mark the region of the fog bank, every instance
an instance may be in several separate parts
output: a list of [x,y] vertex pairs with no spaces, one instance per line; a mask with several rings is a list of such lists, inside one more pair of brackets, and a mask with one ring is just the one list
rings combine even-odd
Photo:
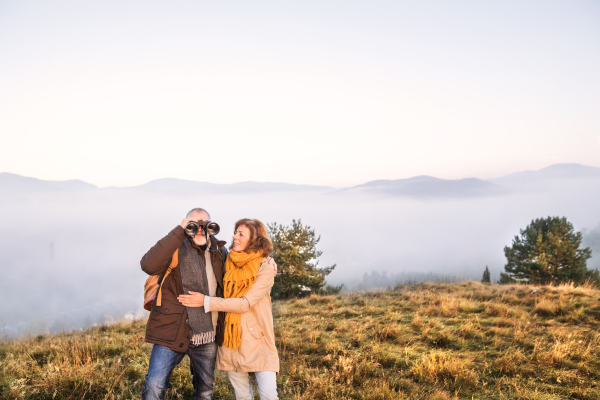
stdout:
[[[205,207],[222,228],[219,238],[230,242],[234,221],[246,217],[286,224],[297,218],[314,228],[321,237],[319,248],[323,253],[319,265],[326,266],[336,263],[337,267],[327,280],[331,284],[342,284],[359,289],[364,274],[383,273],[410,276],[443,276],[479,280],[487,264],[494,279],[498,278],[505,262],[503,249],[532,219],[551,215],[566,216],[579,231],[587,227],[591,240],[600,221],[600,186],[597,178],[562,181],[533,192],[527,191],[494,196],[463,198],[457,197],[415,198],[359,193],[297,192],[189,195],[108,189],[99,191],[3,194],[0,198],[0,266],[4,277],[0,282],[0,295],[6,307],[0,316],[0,325],[8,336],[26,332],[58,331],[100,324],[128,314],[130,318],[146,315],[142,309],[143,285],[147,276],[141,271],[139,262],[144,253],[158,240],[180,223],[188,210],[194,207]],[[595,254],[589,265],[598,265],[599,256]]]

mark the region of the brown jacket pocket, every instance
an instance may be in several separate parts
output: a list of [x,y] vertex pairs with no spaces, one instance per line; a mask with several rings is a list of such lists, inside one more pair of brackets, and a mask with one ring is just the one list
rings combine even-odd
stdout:
[[167,301],[163,301],[160,307],[154,304],[148,320],[146,332],[148,337],[165,341],[171,341],[175,340],[177,333],[179,329],[185,308],[183,305]]

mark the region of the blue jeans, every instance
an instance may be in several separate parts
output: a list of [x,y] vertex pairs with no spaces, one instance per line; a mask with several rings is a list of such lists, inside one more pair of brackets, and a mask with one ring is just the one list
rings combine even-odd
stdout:
[[193,375],[193,383],[194,389],[193,400],[211,400],[214,387],[213,382],[217,351],[217,343],[212,343],[195,346],[189,346],[186,352],[177,352],[161,345],[153,345],[149,365],[148,373],[146,377],[145,389],[142,393],[142,400],[164,400],[165,392],[167,388],[171,387],[168,381],[173,370],[182,360],[187,353],[190,359],[190,368]]

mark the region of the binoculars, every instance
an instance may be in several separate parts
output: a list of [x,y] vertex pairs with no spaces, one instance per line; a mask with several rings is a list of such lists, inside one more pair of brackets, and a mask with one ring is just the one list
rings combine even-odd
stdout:
[[186,225],[185,230],[186,235],[193,237],[197,235],[200,231],[201,228],[208,234],[212,235],[216,235],[220,232],[220,228],[218,224],[214,222],[201,220],[197,222],[190,222]]

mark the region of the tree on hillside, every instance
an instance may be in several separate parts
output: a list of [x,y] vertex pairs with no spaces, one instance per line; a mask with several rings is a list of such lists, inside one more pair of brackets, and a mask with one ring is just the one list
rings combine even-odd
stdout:
[[490,272],[487,265],[486,265],[481,282],[485,284],[489,284],[491,283],[490,276]]
[[[322,252],[317,250],[316,246],[320,240],[320,236],[316,236],[314,229],[307,225],[303,225],[300,220],[293,220],[289,227],[274,223],[268,225],[269,235],[273,243],[274,250],[272,256],[278,266],[278,271],[272,291],[272,297],[277,298],[288,298],[309,293],[322,293],[325,285],[325,277],[333,271],[336,266],[335,264],[329,267],[319,268],[317,259],[321,256]],[[340,291],[341,287],[329,288],[332,292]]]
[[580,248],[583,233],[574,231],[572,224],[564,217],[548,217],[534,220],[524,229],[520,230],[520,234],[515,236],[511,247],[505,246],[504,250],[507,261],[505,268],[506,273],[501,273],[500,283],[523,282],[538,284],[560,283],[570,281],[581,283],[594,278],[594,271],[587,271],[586,262],[591,256],[591,250],[587,248]]

